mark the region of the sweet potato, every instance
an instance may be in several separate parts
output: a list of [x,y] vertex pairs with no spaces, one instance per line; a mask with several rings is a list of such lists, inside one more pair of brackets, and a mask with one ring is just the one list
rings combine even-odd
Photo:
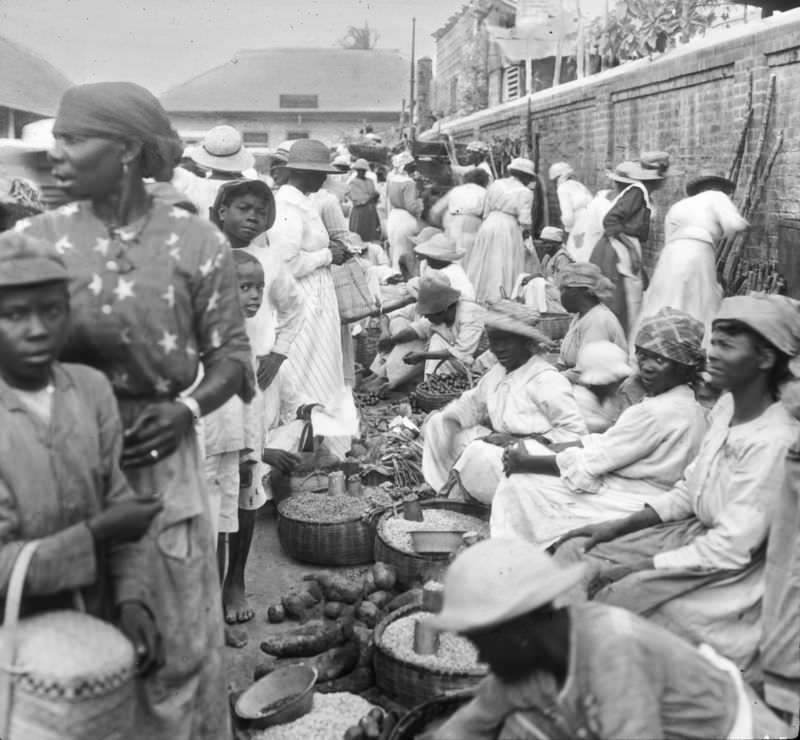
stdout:
[[289,657],[289,658],[314,656],[343,643],[346,638],[341,624],[325,625],[317,621],[316,629],[311,633],[306,627],[286,633],[267,637],[260,645],[262,652],[279,657]]
[[318,603],[324,599],[323,591],[318,581],[312,580],[307,584],[306,591],[314,600],[314,604]]
[[318,601],[312,593],[308,591],[304,591],[299,594],[299,598],[302,602],[305,609],[309,609],[316,605]]
[[336,619],[340,617],[342,613],[343,607],[342,602],[334,602],[330,601],[325,604],[323,612],[325,617],[332,619]]
[[369,570],[366,574],[364,578],[363,589],[363,593],[364,597],[367,597],[377,590],[378,588],[375,581],[374,575],[372,570]]
[[396,572],[394,568],[381,562],[376,562],[371,569],[376,586],[378,590],[391,591],[395,586],[397,579]]
[[374,627],[380,619],[381,615],[380,609],[376,605],[369,601],[365,601],[361,603],[356,611],[356,618],[369,627]]
[[379,609],[383,609],[388,604],[391,599],[391,594],[386,591],[378,590],[368,596],[367,600],[375,605]]
[[316,656],[309,664],[315,667],[318,672],[318,682],[332,681],[353,671],[358,663],[359,655],[358,646],[353,642],[348,642],[341,646],[332,648]]
[[297,593],[291,593],[282,598],[282,605],[287,616],[297,619],[302,620],[306,619],[306,605],[302,598]]
[[280,623],[284,621],[286,617],[285,611],[283,606],[279,604],[270,606],[267,613],[269,622],[275,624]]

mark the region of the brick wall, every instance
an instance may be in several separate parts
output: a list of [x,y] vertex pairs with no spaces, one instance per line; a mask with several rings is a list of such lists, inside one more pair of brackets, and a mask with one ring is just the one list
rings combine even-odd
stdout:
[[[746,256],[776,261],[789,282],[790,294],[800,298],[800,94],[800,11],[793,11],[731,31],[730,36],[715,43],[706,40],[653,61],[643,60],[530,96],[532,129],[539,135],[540,168],[543,172],[554,161],[567,160],[575,167],[579,178],[594,190],[609,186],[604,172],[623,159],[636,158],[640,151],[658,149],[670,152],[675,173],[653,197],[657,210],[645,258],[652,268],[663,241],[663,218],[670,205],[683,196],[686,180],[701,168],[709,167],[726,173],[731,167],[745,112],[748,81],[752,75],[754,112],[740,182],[741,193],[754,163],[770,76],[776,76],[776,96],[766,150],[770,150],[778,129],[784,129],[784,142],[754,218]],[[439,130],[453,134],[457,140],[511,136],[526,140],[527,98],[441,124]]]

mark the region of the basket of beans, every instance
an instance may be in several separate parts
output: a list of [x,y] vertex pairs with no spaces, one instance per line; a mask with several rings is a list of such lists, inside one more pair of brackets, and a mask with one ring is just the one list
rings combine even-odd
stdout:
[[[473,388],[477,379],[468,367],[453,359],[441,361],[436,367],[435,371],[417,386],[413,394],[414,405],[421,411],[433,411],[444,407],[451,401],[457,398],[465,391]],[[444,363],[459,370],[458,374],[445,374],[440,372]]]

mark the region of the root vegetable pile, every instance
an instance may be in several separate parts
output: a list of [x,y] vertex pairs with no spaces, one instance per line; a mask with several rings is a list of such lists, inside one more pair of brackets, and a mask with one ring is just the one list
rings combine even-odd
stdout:
[[486,670],[486,666],[478,662],[477,650],[467,639],[451,633],[441,633],[437,654],[423,656],[414,652],[414,635],[416,622],[423,618],[430,617],[428,613],[423,612],[409,615],[395,620],[386,626],[380,638],[379,644],[398,660],[432,670],[455,672],[472,672],[480,670]]
[[476,531],[480,537],[488,537],[488,524],[477,517],[443,509],[435,509],[425,508],[423,512],[423,522],[406,520],[402,515],[388,517],[382,520],[380,527],[381,535],[386,542],[398,550],[410,553],[414,553],[410,531]]
[[351,693],[342,692],[325,694],[315,693],[313,700],[313,708],[309,713],[290,723],[275,726],[254,734],[251,740],[330,740],[343,737],[350,726],[358,723],[360,719],[369,713],[374,706],[361,697]]

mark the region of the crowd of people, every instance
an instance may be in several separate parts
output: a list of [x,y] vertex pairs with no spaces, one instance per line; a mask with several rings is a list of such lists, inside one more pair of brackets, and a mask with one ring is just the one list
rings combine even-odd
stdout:
[[[471,639],[492,671],[474,699],[437,732],[436,738],[539,738],[545,719],[567,737],[788,737],[797,726],[800,697],[800,529],[795,459],[800,429],[793,376],[800,347],[800,307],[784,295],[724,296],[715,274],[714,247],[749,226],[731,200],[735,184],[713,172],[694,177],[665,217],[665,245],[648,281],[643,248],[650,236],[654,194],[670,173],[669,154],[650,151],[607,172],[611,187],[593,195],[565,161],[548,170],[561,221],[535,232],[538,177],[533,161],[518,157],[496,173],[480,141],[468,146],[471,163],[453,169],[457,182],[437,204],[424,203],[418,161],[404,148],[384,167],[308,138],[285,142],[271,153],[269,169],[260,173],[236,128],[217,125],[196,145],[185,147],[156,98],[138,85],[116,82],[74,86],[61,99],[49,147],[31,147],[26,178],[8,179],[2,197],[0,247],[0,588],[5,594],[24,543],[38,540],[25,585],[26,613],[56,609],[80,589],[90,612],[117,625],[135,647],[138,672],[134,724],[140,737],[169,740],[225,740],[231,733],[221,647],[247,644],[241,625],[254,617],[244,580],[259,508],[286,494],[287,477],[310,446],[336,462],[351,448],[357,390],[387,394],[434,375],[477,374],[476,385],[424,420],[422,472],[433,495],[481,503],[489,509],[491,537],[460,554],[446,576],[443,610],[432,622]],[[355,365],[354,341],[363,320],[342,321],[355,275],[367,286],[373,309],[401,295],[407,305],[384,315],[378,355],[369,369]],[[338,432],[309,441],[308,427],[321,412]],[[557,353],[545,323],[549,317],[569,322]]]

